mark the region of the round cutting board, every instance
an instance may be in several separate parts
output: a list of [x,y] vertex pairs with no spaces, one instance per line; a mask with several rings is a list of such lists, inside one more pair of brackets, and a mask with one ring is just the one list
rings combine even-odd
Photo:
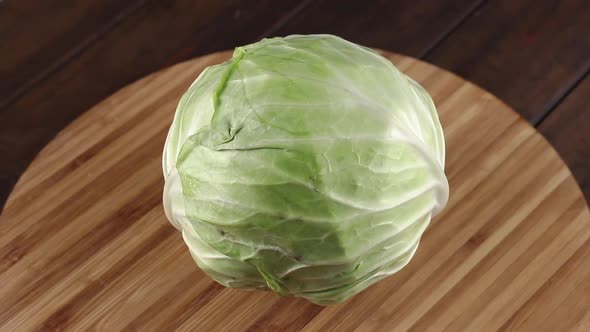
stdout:
[[182,330],[205,331],[232,330],[385,331],[442,331],[491,331],[495,330],[540,331],[590,330],[590,215],[582,195],[566,166],[542,137],[510,108],[482,89],[446,71],[411,58],[385,53],[398,67],[423,85],[434,96],[445,131],[447,146],[447,172],[452,193],[447,207],[430,225],[412,262],[402,271],[373,286],[345,303],[324,308],[296,298],[281,298],[271,293],[226,289],[209,279],[193,262],[178,232],[166,221],[161,204],[163,184],[161,157],[165,136],[180,96],[205,67],[228,59],[229,51],[187,61],[149,76],[117,92],[67,127],[42,151],[24,175],[9,198],[0,223],[0,331],[49,330]]

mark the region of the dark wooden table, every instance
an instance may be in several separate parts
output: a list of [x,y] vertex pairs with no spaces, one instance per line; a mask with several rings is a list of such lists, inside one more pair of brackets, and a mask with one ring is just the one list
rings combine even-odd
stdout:
[[0,0],[0,157],[0,207],[21,174],[39,150],[67,124],[95,104],[120,88],[156,70],[199,55],[256,41],[267,36],[278,36],[296,33],[333,33],[358,43],[413,56],[450,70],[484,87],[514,108],[546,137],[570,167],[588,199],[590,195],[590,38],[590,0],[560,0],[550,1],[528,0],[411,0],[379,1],[303,0],[299,1],[265,0],[255,1],[241,0],[225,1],[203,0],[156,1],[142,0],[63,1]]

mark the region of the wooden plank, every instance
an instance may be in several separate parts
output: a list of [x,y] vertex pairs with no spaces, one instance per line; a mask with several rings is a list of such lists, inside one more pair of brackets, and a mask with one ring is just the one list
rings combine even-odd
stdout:
[[569,167],[585,195],[587,201],[590,202],[590,109],[589,105],[590,87],[590,75],[586,75],[585,79],[574,89],[540,125],[538,129],[559,152],[562,158]]
[[561,98],[575,82],[579,80],[590,67],[590,39],[588,33],[590,26],[590,2],[586,0],[547,1],[525,0],[502,0],[488,2],[428,54],[425,59],[430,62],[454,72],[461,76],[482,86],[515,108],[520,114],[533,123],[537,123]]
[[420,57],[433,47],[481,4],[483,0],[448,0],[438,1],[420,0],[376,1],[369,3],[362,1],[319,0],[314,2],[294,18],[277,31],[277,35],[320,33],[336,34],[346,39],[371,47],[380,48],[415,57]]
[[253,2],[244,0],[224,1],[203,1],[182,0],[173,2],[150,2],[138,10],[66,64],[60,70],[53,73],[0,113],[0,153],[7,162],[0,164],[0,193],[6,194],[35,155],[61,128],[98,102],[125,85],[154,71],[197,55],[255,41],[263,34],[272,32],[283,17],[297,13],[308,2],[295,0],[280,2],[268,0]]
[[30,88],[37,82],[56,70],[109,30],[134,11],[144,4],[146,0],[122,1],[115,0],[95,1],[85,1],[67,0],[63,1],[10,0],[2,2],[0,6],[0,51],[0,71],[2,78],[0,82],[0,109]]
[[179,234],[166,220],[161,205],[161,148],[178,99],[192,81],[205,66],[226,60],[230,53],[218,53],[176,65],[132,84],[90,110],[68,127],[42,151],[18,183],[0,223],[0,330],[138,330],[237,331],[250,330],[365,331],[440,330],[442,325],[452,331],[495,330],[503,326],[525,331],[547,326],[559,331],[583,330],[590,320],[586,310],[590,299],[587,278],[590,269],[581,267],[590,252],[590,213],[568,169],[542,136],[497,98],[450,73],[413,59],[386,54],[405,72],[425,86],[435,100],[445,132],[448,156],[446,169],[452,193],[447,208],[431,222],[411,263],[399,272],[341,304],[323,308],[301,299],[280,298],[274,294],[227,289],[213,282],[193,262]]

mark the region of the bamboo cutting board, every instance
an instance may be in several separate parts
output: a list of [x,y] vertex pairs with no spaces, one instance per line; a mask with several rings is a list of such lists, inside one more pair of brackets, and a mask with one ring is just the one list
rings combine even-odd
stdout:
[[266,330],[356,331],[491,331],[496,330],[535,331],[590,331],[590,216],[583,197],[566,166],[544,139],[512,110],[490,94],[448,72],[410,58],[386,54],[397,66],[424,86],[431,93],[437,105],[445,131],[447,146],[447,174],[450,180],[451,198],[444,212],[433,220],[422,240],[416,256],[406,268],[344,303],[324,308],[296,298],[280,298],[271,293],[224,289],[198,270],[178,233],[165,219],[161,203],[163,180],[160,160],[166,133],[181,94],[206,66],[224,61],[231,53],[225,52],[198,58],[155,73],[117,92],[67,127],[38,156],[12,192],[0,222],[0,331],[48,330],[97,331],[135,330],[252,331]]

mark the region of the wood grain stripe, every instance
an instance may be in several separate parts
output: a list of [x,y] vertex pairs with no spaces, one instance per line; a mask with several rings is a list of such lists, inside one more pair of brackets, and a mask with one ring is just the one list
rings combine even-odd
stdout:
[[[527,254],[519,258],[514,265],[526,267],[513,279],[507,277],[498,283],[504,283],[502,292],[496,296],[488,306],[474,318],[469,319],[470,323],[466,328],[471,329],[483,326],[496,330],[510,317],[510,313],[521,306],[564,262],[588,239],[589,233],[585,224],[581,222],[587,215],[579,211],[571,222],[564,225],[557,223],[553,224],[543,237],[539,239]],[[540,250],[541,254],[535,256]]]
[[[514,202],[513,208],[508,209],[494,219],[469,240],[471,246],[483,248],[493,246],[489,253],[483,255],[483,259],[446,294],[434,305],[413,325],[412,329],[418,331],[425,331],[435,327],[442,329],[446,327],[457,317],[467,311],[472,314],[478,312],[492,297],[496,296],[498,290],[490,287],[496,280],[500,272],[508,269],[517,272],[518,267],[514,267],[514,262],[517,257],[530,249],[533,241],[538,238],[551,224],[553,218],[562,216],[573,204],[578,197],[567,190],[569,183],[563,182],[551,194],[538,204],[530,214],[523,216],[514,215],[516,208],[520,202]],[[472,303],[469,308],[455,307],[449,309],[449,304],[457,301],[463,301]],[[493,229],[494,224],[499,224],[504,230]],[[513,219],[521,219],[514,228]],[[506,236],[494,241],[493,237]],[[546,208],[554,208],[548,214]],[[506,230],[510,225],[515,229]],[[565,195],[563,203],[560,195]]]
[[[222,289],[221,285],[214,285],[212,280],[206,278],[202,278],[200,271],[194,270],[195,271],[179,282],[174,284],[170,291],[159,298],[130,322],[121,330],[138,330],[150,325],[150,330],[159,331],[173,330],[175,327],[168,325],[159,325],[162,318],[167,321],[171,322],[176,320],[179,312],[185,312],[185,308],[195,305],[195,299],[207,298],[207,292],[211,289],[217,288]],[[181,320],[176,326],[180,325],[183,321]]]
[[[521,308],[512,315],[500,329],[507,331],[517,331],[521,329],[523,325],[528,325],[536,331],[549,331],[549,328],[554,330],[558,327],[549,327],[552,322],[547,322],[547,318],[552,316],[546,314],[555,312],[561,307],[569,308],[565,302],[574,297],[572,295],[588,286],[590,279],[590,264],[586,264],[590,259],[590,251],[585,249],[590,244],[587,240],[564,265],[561,269],[543,284],[527,301]],[[590,305],[590,301],[586,301],[586,309]],[[584,203],[578,200],[582,204]]]
[[173,331],[171,330],[176,330],[185,323],[191,319],[191,317],[205,305],[211,301],[220,294],[224,290],[223,286],[213,282],[210,287],[206,288],[195,300],[182,308],[183,310],[177,311],[177,317],[174,317],[170,322],[165,325],[166,330]]
[[283,300],[283,305],[278,305],[266,311],[264,315],[255,321],[248,329],[248,331],[272,331],[284,327],[290,331],[299,331],[317,316],[324,308],[320,306],[298,299],[294,301]]
[[[150,241],[143,242],[141,246],[136,247],[126,254],[122,259],[111,266],[110,269],[101,274],[100,278],[92,280],[70,299],[65,303],[61,305],[52,301],[54,308],[51,313],[37,329],[46,328],[50,330],[63,330],[71,323],[72,319],[75,315],[79,315],[79,309],[107,288],[118,278],[125,274],[128,269],[138,260],[152,250],[156,250],[160,249],[160,244],[174,234],[166,225],[162,225],[158,230],[147,237]],[[63,289],[66,293],[73,293],[69,290]],[[190,275],[193,279],[196,273]]]
[[7,300],[0,304],[0,320],[4,320],[9,316],[19,313],[24,316],[17,315],[6,322],[9,326],[11,321],[26,320],[27,313],[21,309],[34,303],[40,303],[40,299],[46,294],[47,290],[71,273],[72,269],[90,258],[96,252],[96,248],[100,248],[108,243],[112,238],[125,230],[134,221],[158,204],[161,199],[157,188],[161,188],[162,182],[152,182],[135,196],[131,196],[134,201],[122,206],[106,217],[102,223],[91,229],[81,228],[77,235],[72,241],[65,241],[58,246],[51,244],[37,253],[38,258],[32,262],[29,255],[0,276],[4,284],[4,279],[11,284],[19,284],[6,289],[11,292],[5,295],[3,291],[1,297],[6,296]]
[[[33,214],[30,218],[38,218],[44,222],[34,229],[29,229],[23,219],[13,219],[12,228],[6,227],[8,231],[0,236],[2,242],[7,241],[6,245],[0,247],[0,257],[13,256],[9,261],[16,262],[13,252],[17,249],[21,256],[27,252],[40,245],[47,239],[70,224],[74,219],[70,216],[76,216],[84,213],[91,208],[96,207],[98,203],[106,199],[113,199],[113,194],[120,190],[119,185],[127,180],[142,181],[136,178],[129,178],[129,169],[140,167],[136,172],[147,176],[160,166],[158,160],[152,157],[152,163],[145,163],[157,148],[163,145],[162,137],[155,137],[119,163],[108,170],[93,177],[86,176],[90,181],[88,187],[80,188],[73,186],[77,191],[68,196],[67,191],[63,193],[61,205],[58,199],[52,200],[50,196],[46,206],[49,211],[43,215],[44,209],[38,214]],[[149,179],[154,184],[154,188],[157,192],[161,192],[162,179],[154,179],[153,177]],[[114,206],[110,205],[105,211]],[[51,201],[58,201],[51,205]]]

